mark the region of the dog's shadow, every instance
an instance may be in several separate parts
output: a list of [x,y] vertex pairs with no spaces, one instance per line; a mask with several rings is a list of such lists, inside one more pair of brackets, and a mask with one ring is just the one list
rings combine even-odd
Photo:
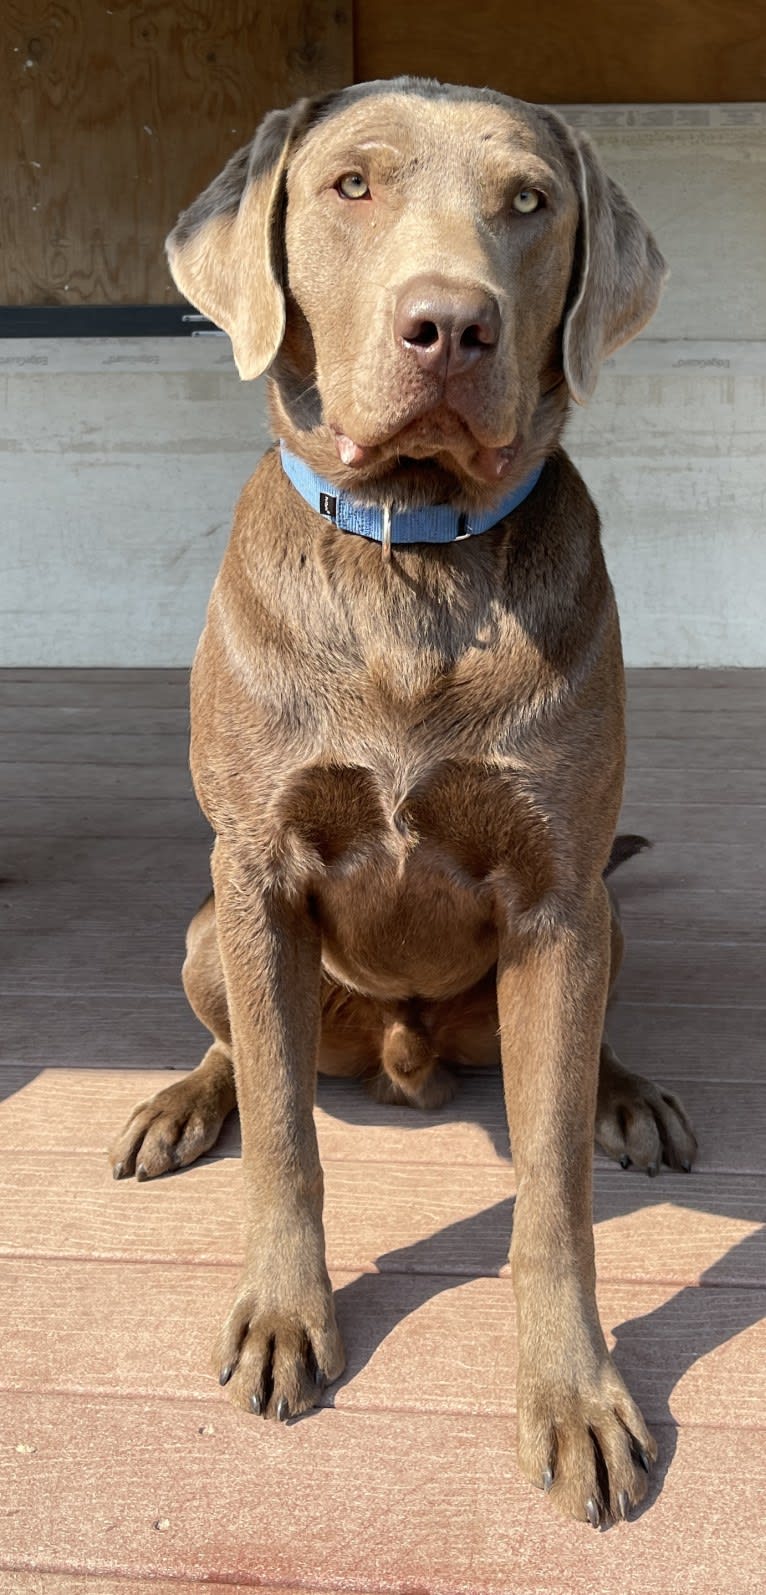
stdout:
[[[643,1510],[650,1506],[660,1492],[676,1450],[678,1429],[671,1396],[686,1373],[701,1359],[761,1319],[761,1293],[732,1282],[757,1277],[757,1263],[764,1241],[758,1230],[733,1247],[690,1286],[681,1287],[650,1312],[612,1326],[615,1361],[660,1443],[660,1456]],[[377,1257],[377,1272],[362,1274],[336,1291],[336,1306],[349,1360],[339,1390],[354,1378],[403,1320],[441,1292],[459,1289],[473,1279],[498,1275],[506,1268],[514,1202],[509,1197],[478,1213],[442,1227],[429,1236]],[[317,1101],[325,1117],[373,1131],[385,1126],[425,1135],[436,1122],[458,1118],[483,1129],[499,1158],[511,1162],[498,1070],[459,1070],[463,1087],[453,1106],[431,1115],[376,1105],[356,1080],[319,1078]],[[666,1168],[656,1181],[634,1171],[619,1172],[603,1158],[597,1162],[594,1184],[594,1226],[657,1205],[672,1204],[696,1212],[752,1221],[752,1208],[735,1195],[720,1192],[712,1175],[710,1192],[699,1187],[702,1176],[671,1173]],[[235,1115],[217,1150],[218,1156],[236,1156],[239,1144]],[[469,1367],[473,1349],[465,1318],[466,1342],[459,1345],[459,1367]],[[380,1289],[380,1275],[401,1280],[401,1289]],[[457,1349],[453,1340],[444,1345],[445,1367]],[[480,1384],[482,1371],[478,1363],[469,1380],[474,1387]],[[515,1309],[510,1282],[507,1276],[509,1321]],[[513,1380],[513,1364],[509,1349],[508,1377]],[[335,1391],[329,1390],[324,1401],[332,1405]],[[642,1284],[658,1284],[650,1272]],[[379,1176],[385,1180],[386,1164],[382,1162]]]

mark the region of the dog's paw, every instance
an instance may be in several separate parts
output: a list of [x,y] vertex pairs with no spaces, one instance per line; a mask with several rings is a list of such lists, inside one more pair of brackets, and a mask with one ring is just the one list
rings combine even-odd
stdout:
[[652,1175],[658,1174],[663,1162],[672,1169],[690,1171],[697,1152],[697,1141],[682,1103],[674,1094],[623,1068],[606,1044],[602,1049],[596,1114],[595,1137],[600,1148],[625,1168],[633,1166]]
[[233,1105],[230,1096],[198,1079],[195,1071],[137,1106],[109,1153],[114,1179],[127,1178],[134,1174],[140,1182],[190,1164],[210,1149],[218,1138],[225,1118]]
[[596,1528],[627,1517],[646,1495],[650,1465],[656,1458],[656,1445],[610,1358],[603,1359],[593,1372],[575,1385],[563,1378],[556,1381],[530,1380],[528,1384],[520,1377],[518,1404],[519,1460],[524,1475],[549,1495],[552,1505],[565,1515],[586,1521]]
[[447,1105],[453,1100],[458,1088],[458,1082],[455,1076],[440,1063],[433,1065],[429,1072],[414,1083],[410,1081],[397,1081],[382,1069],[368,1080],[368,1089],[374,1100],[383,1105],[407,1106],[432,1111]]
[[339,1377],[345,1365],[345,1353],[335,1319],[332,1294],[319,1293],[314,1303],[307,1302],[299,1309],[265,1304],[257,1287],[244,1280],[222,1332],[214,1360],[219,1380],[236,1404],[255,1414],[285,1421],[317,1405],[324,1387]]

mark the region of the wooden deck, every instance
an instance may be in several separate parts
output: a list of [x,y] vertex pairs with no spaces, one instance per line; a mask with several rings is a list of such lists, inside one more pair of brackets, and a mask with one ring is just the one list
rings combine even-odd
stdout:
[[623,822],[654,837],[655,847],[616,877],[629,947],[610,1033],[624,1061],[682,1094],[701,1140],[695,1172],[650,1180],[598,1160],[595,1207],[601,1311],[619,1363],[659,1440],[660,1460],[649,1501],[632,1522],[601,1533],[557,1519],[517,1472],[514,1457],[514,1317],[505,1261],[514,1186],[497,1078],[487,1074],[467,1080],[455,1107],[430,1117],[374,1106],[354,1083],[322,1082],[317,1113],[325,1171],[328,1251],[350,1366],[319,1412],[286,1427],[267,1425],[231,1408],[210,1370],[210,1346],[236,1276],[242,1241],[238,1134],[231,1124],[217,1152],[189,1170],[146,1185],[112,1182],[103,1150],[133,1103],[200,1057],[205,1037],[186,1008],[179,981],[184,924],[206,890],[208,841],[185,770],[186,684],[182,672],[19,672],[0,674],[0,876],[0,988],[3,994],[0,1156],[0,1593],[7,1595],[181,1595],[197,1589],[460,1595],[763,1595],[766,1387],[764,980],[764,800],[766,673],[642,671],[630,680],[630,778]]

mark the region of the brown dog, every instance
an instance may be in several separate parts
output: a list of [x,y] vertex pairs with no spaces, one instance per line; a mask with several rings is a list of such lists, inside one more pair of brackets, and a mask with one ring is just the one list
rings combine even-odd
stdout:
[[[380,1099],[426,1106],[445,1102],[455,1083],[443,1060],[484,1063],[501,1055],[518,1191],[511,1252],[519,1322],[518,1418],[521,1467],[561,1510],[598,1525],[642,1499],[654,1443],[607,1352],[595,1305],[591,1196],[592,1132],[612,1155],[646,1168],[689,1167],[696,1146],[680,1103],[622,1068],[602,1038],[606,997],[620,961],[621,937],[604,882],[621,799],[624,748],[622,664],[616,607],[600,550],[598,513],[558,442],[570,401],[591,395],[602,358],[637,332],[656,308],[665,268],[651,235],[587,143],[552,112],[491,93],[406,79],[360,86],[268,116],[255,137],[181,218],[168,243],[173,274],[184,294],[230,333],[242,377],[269,370],[272,425],[290,453],[269,452],[244,490],[193,668],[191,762],[197,796],[216,834],[212,869],[215,892],[191,923],[184,977],[190,1002],[215,1039],[200,1068],[138,1109],[113,1150],[114,1174],[148,1178],[191,1161],[212,1145],[236,1098],[241,1116],[248,1217],[247,1267],[220,1342],[221,1378],[240,1405],[281,1419],[304,1410],[345,1365],[324,1255],[321,1170],[312,1115],[316,1070],[369,1076]],[[305,493],[287,478],[290,454],[310,480]],[[342,531],[344,502],[360,536]],[[448,539],[425,542],[436,522]]]

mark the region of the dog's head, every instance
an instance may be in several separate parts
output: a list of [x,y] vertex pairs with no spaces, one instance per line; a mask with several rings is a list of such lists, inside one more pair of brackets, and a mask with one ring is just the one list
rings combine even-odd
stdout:
[[640,331],[657,307],[666,267],[650,233],[621,190],[606,176],[588,140],[551,111],[486,91],[404,79],[363,85],[267,115],[253,140],[180,218],[167,243],[171,268],[181,292],[229,334],[242,378],[271,371],[273,420],[280,434],[323,475],[365,496],[396,492],[490,504],[553,448],[571,396],[581,404],[593,393],[601,360]]

